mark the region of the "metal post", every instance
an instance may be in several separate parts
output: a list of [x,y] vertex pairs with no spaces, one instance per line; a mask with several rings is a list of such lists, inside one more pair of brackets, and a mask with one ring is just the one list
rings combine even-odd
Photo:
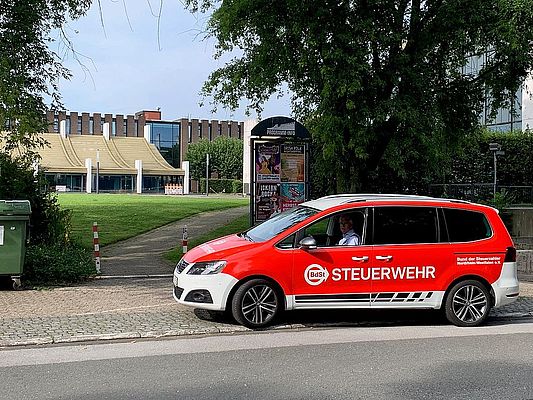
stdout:
[[208,196],[209,192],[209,154],[206,154],[206,196]]
[[97,149],[96,156],[96,193],[99,194],[99,168],[100,156],[99,149]]
[[494,178],[493,189],[493,193],[494,199],[496,199],[497,181],[497,158],[496,151],[493,152],[494,156]]

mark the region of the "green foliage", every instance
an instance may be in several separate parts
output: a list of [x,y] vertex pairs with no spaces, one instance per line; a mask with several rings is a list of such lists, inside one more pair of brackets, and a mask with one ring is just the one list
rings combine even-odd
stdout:
[[206,139],[202,139],[198,142],[188,146],[186,158],[190,163],[191,177],[198,180],[206,175],[206,154],[209,154],[209,167],[210,173],[217,173],[220,178],[233,179],[242,179],[243,141],[238,139],[220,136],[211,142]]
[[92,0],[24,0],[1,0],[0,8],[0,127],[10,126],[6,131],[0,130],[0,143],[3,139],[6,152],[20,146],[31,153],[35,146],[42,146],[43,142],[34,135],[46,129],[45,112],[47,108],[45,98],[50,101],[52,110],[61,107],[58,83],[60,79],[69,77],[69,72],[62,64],[61,58],[50,49],[53,39],[48,36],[52,30],[59,29],[63,43],[67,48],[71,49],[71,44],[63,34],[62,27],[68,18],[78,18],[88,10]]
[[[213,179],[209,179],[209,189],[210,193],[242,193],[243,185],[241,180],[231,179]],[[206,179],[201,177],[199,190],[201,193],[205,193]]]
[[[486,93],[490,92],[489,103],[493,110],[514,100],[508,93],[514,93],[533,66],[533,29],[533,0],[494,0],[408,1],[386,0],[377,2],[280,0],[275,2],[237,0],[233,1],[185,0],[191,11],[213,9],[206,32],[217,41],[217,56],[232,54],[231,60],[211,74],[203,89],[204,96],[211,99],[214,106],[221,104],[230,108],[237,108],[242,97],[249,99],[249,107],[259,112],[267,99],[281,88],[287,87],[293,97],[293,113],[312,133],[324,182],[335,182],[335,191],[370,190],[383,176],[424,184],[424,175],[439,175],[465,137],[475,130]],[[487,58],[479,73],[472,73],[465,67],[470,57],[487,54]],[[411,179],[412,169],[422,165],[427,172]],[[388,183],[395,185],[397,179],[391,179]]]
[[67,245],[57,243],[42,245],[30,245],[26,251],[24,279],[33,283],[44,284],[51,284],[75,282],[87,277],[92,276],[96,274],[95,265],[90,251],[75,243],[70,243]]

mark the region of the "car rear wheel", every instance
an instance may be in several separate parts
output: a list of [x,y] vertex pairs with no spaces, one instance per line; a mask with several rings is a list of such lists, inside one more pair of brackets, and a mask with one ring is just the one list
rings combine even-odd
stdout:
[[486,287],[481,282],[474,280],[465,280],[454,285],[448,294],[445,305],[445,313],[448,320],[454,325],[462,327],[468,327],[479,326],[485,321],[489,314],[491,307],[491,300],[490,295]]
[[235,293],[232,302],[232,312],[233,316],[238,323],[250,328],[262,328],[270,325],[279,313],[281,305],[280,302],[280,297],[276,289],[272,283],[263,279],[253,279],[241,285]]

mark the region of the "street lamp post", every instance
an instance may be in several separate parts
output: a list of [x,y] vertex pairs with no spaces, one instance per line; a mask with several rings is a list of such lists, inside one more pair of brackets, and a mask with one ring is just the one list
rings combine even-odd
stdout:
[[97,149],[96,154],[96,193],[99,194],[99,170],[100,156],[99,149]]

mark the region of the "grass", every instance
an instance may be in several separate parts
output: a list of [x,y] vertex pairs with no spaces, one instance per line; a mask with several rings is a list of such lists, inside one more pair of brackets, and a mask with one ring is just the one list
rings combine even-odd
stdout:
[[[231,234],[243,231],[249,228],[249,215],[247,214],[232,221],[225,226],[218,228],[192,240],[189,241],[188,248],[190,249],[208,241]],[[164,258],[176,264],[183,255],[181,246],[180,246],[164,254]]]
[[183,197],[147,195],[115,194],[68,194],[58,194],[58,200],[61,207],[72,211],[72,225],[73,237],[79,240],[84,247],[91,248],[93,239],[92,228],[93,222],[98,222],[100,245],[105,245],[129,238],[167,224],[204,211],[220,210],[249,204],[249,199],[234,196],[214,197]]

